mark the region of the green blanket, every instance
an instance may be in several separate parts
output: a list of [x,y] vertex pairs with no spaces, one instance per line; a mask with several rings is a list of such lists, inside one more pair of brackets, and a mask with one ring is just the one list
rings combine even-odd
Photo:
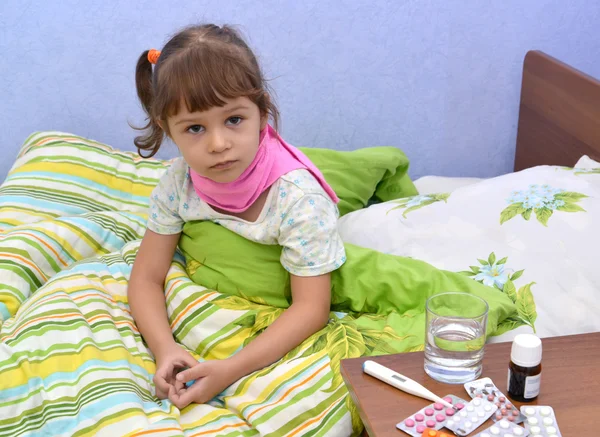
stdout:
[[[383,342],[372,349],[366,346],[361,354],[401,352],[418,349],[423,346],[425,321],[425,300],[433,294],[446,291],[462,291],[476,295],[487,301],[490,307],[486,334],[492,335],[500,323],[517,312],[515,306],[505,294],[476,282],[460,274],[440,270],[422,261],[385,254],[346,244],[347,261],[339,270],[332,272],[332,311],[349,314],[356,323],[370,329],[388,333],[382,338]],[[226,295],[234,295],[265,305],[281,308],[289,307],[291,299],[289,274],[280,264],[281,247],[261,245],[248,240],[212,222],[194,222],[186,224],[179,246],[186,256],[188,272],[194,282],[207,288],[216,290]]]

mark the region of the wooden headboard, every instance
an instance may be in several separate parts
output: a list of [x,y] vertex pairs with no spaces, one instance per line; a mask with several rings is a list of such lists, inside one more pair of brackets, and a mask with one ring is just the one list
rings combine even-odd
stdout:
[[563,63],[540,51],[529,51],[526,56],[524,62],[514,171],[540,165],[556,165],[573,166],[582,155],[587,155],[596,160],[600,160],[600,81],[593,78]]

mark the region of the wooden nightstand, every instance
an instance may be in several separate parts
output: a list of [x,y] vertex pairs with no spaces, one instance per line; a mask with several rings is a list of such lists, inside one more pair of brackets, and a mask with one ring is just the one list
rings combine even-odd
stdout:
[[[559,428],[563,436],[585,435],[597,427],[592,420],[600,415],[598,394],[600,387],[600,333],[542,339],[543,348],[541,394],[531,405],[549,405],[554,408]],[[422,352],[350,359],[341,361],[341,372],[359,412],[369,437],[400,437],[408,435],[394,427],[397,423],[427,405],[429,401],[406,394],[362,372],[362,364],[365,360],[370,359],[401,373],[423,385],[440,396],[451,394],[470,399],[462,385],[452,385],[440,383],[427,376],[423,369],[424,356]],[[490,377],[502,392],[507,393],[507,370],[510,354],[511,343],[486,344],[482,377]],[[492,425],[490,420],[480,427],[479,431]],[[518,402],[513,402],[517,406],[523,405]]]

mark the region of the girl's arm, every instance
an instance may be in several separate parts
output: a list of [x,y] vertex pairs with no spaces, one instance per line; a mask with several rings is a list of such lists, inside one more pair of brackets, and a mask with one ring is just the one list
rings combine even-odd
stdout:
[[165,278],[172,261],[175,250],[179,240],[179,234],[163,235],[147,230],[144,236],[132,269],[128,290],[128,300],[133,317],[139,330],[150,349],[158,360],[163,350],[166,350],[175,343],[169,323],[166,308],[164,289]]
[[265,367],[278,360],[310,336],[324,327],[327,323],[329,318],[331,299],[331,282],[330,273],[321,276],[309,277],[303,277],[291,275],[292,305],[281,314],[269,327],[254,340],[230,359],[236,380],[254,371]]
[[179,238],[179,234],[163,235],[147,230],[140,246],[132,271],[128,289],[128,300],[133,317],[140,332],[156,359],[156,371],[153,379],[156,390],[156,396],[162,399],[167,397],[171,389],[176,385],[175,374],[181,369],[194,366],[197,362],[187,351],[175,342],[168,320],[164,291],[165,278],[171,263]]

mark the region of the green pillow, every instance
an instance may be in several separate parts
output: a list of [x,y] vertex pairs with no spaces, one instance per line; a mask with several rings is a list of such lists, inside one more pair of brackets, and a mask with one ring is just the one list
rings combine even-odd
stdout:
[[323,174],[340,199],[338,206],[341,215],[363,208],[371,201],[382,202],[417,195],[418,191],[408,175],[409,160],[401,150],[394,147],[383,147],[365,148],[353,151],[337,151],[328,149],[306,148],[301,148],[302,152],[308,157]]
[[[488,334],[494,333],[499,324],[508,317],[516,315],[516,307],[505,293],[479,283],[464,275],[438,269],[422,261],[383,253],[345,243],[347,261],[342,267],[332,272],[332,310],[339,311],[388,315],[393,313],[403,314],[392,327],[398,333],[414,335],[418,345],[422,344],[425,324],[425,302],[428,296],[445,291],[460,291],[477,295],[489,303]],[[280,263],[281,247],[277,245],[265,245],[251,241],[217,224],[207,221],[186,222],[178,245],[186,258],[187,269],[191,279],[199,285],[229,295],[241,296],[251,301],[285,309],[291,302],[290,276]]]

